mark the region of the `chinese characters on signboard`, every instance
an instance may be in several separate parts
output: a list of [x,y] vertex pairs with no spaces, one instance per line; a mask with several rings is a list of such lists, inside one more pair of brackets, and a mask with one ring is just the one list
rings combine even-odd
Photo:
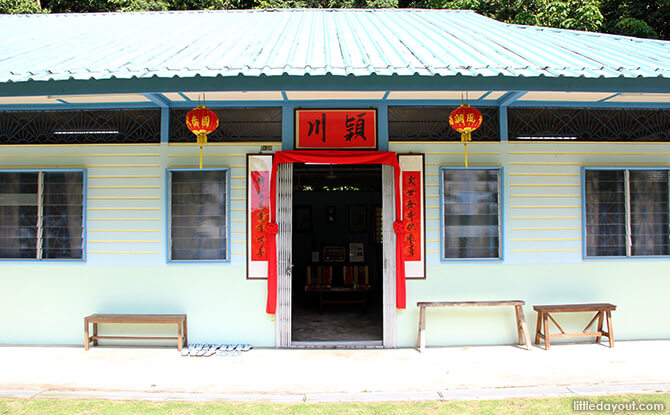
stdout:
[[376,113],[375,109],[351,109],[349,110],[296,110],[296,149],[377,149]]
[[269,171],[251,171],[251,187],[250,191],[251,195],[250,201],[251,219],[251,259],[254,261],[267,261],[267,225],[269,221],[269,200],[270,184]]
[[402,215],[404,227],[403,239],[406,278],[425,278],[425,224],[424,201],[424,154],[399,154],[398,158],[401,171],[401,190]]
[[254,154],[248,154],[247,159],[247,244],[248,278],[267,278],[268,270],[268,242],[267,227],[270,217],[270,177],[272,165],[272,155]]
[[402,171],[403,219],[405,228],[404,241],[405,252],[404,254],[407,261],[421,261],[421,225],[422,221],[421,188],[421,171]]

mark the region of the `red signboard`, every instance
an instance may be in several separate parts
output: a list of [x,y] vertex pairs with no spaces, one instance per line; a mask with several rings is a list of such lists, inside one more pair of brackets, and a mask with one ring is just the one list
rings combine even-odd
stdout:
[[296,110],[296,149],[377,149],[376,109],[314,110]]
[[421,171],[402,171],[402,188],[403,220],[405,225],[404,244],[405,251],[404,253],[406,261],[421,261],[422,241],[421,234],[422,222],[421,185]]
[[250,207],[251,211],[251,261],[267,261],[267,226],[269,218],[270,173],[269,171],[251,171]]

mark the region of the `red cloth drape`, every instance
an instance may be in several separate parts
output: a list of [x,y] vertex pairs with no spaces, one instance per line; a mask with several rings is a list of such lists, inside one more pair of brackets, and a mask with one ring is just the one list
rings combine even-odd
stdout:
[[[304,150],[282,151],[274,153],[271,177],[270,206],[270,226],[268,226],[268,258],[269,262],[268,279],[267,314],[275,314],[277,302],[277,257],[276,236],[278,229],[276,222],[276,183],[278,167],[280,163],[310,163],[333,164],[379,164],[390,165],[394,167],[394,174],[396,222],[393,229],[398,234],[402,232],[401,220],[400,169],[397,157],[394,152],[329,150],[324,151]],[[402,309],[406,307],[405,276],[405,266],[403,258],[403,238],[399,235],[396,239],[396,307]]]

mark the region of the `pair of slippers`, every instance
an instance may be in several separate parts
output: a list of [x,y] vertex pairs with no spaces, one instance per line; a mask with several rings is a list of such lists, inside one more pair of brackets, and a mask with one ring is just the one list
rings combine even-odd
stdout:
[[195,343],[197,344],[192,344],[187,348],[182,348],[182,356],[207,357],[212,355],[216,353],[216,345],[205,344]]
[[222,346],[216,353],[217,356],[236,356],[242,353],[241,352],[241,351],[236,348],[241,345],[233,344],[225,344],[227,345],[222,345]]
[[238,355],[242,352],[250,350],[253,347],[249,344],[203,344],[197,343],[182,349],[182,356],[205,357],[209,357],[214,355],[221,356],[234,356]]
[[249,344],[225,344],[227,345],[222,345],[216,353],[217,356],[237,356],[244,352],[249,350],[253,347]]

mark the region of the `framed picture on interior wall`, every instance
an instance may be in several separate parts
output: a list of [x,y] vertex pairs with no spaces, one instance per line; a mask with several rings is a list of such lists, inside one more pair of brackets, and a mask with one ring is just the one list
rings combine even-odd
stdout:
[[362,205],[350,205],[349,208],[349,216],[348,220],[349,228],[349,232],[357,232],[359,233],[367,231],[367,215],[366,206]]
[[332,205],[331,206],[327,206],[326,211],[326,221],[329,223],[335,223],[336,221],[336,206]]
[[270,188],[270,177],[272,166],[272,154],[247,154],[247,174],[246,178],[247,184],[247,216],[246,220],[247,226],[247,279],[267,279],[268,271],[267,234],[266,226],[269,222]]
[[294,227],[295,231],[300,232],[304,232],[311,231],[312,225],[312,213],[311,206],[296,206],[295,210]]

